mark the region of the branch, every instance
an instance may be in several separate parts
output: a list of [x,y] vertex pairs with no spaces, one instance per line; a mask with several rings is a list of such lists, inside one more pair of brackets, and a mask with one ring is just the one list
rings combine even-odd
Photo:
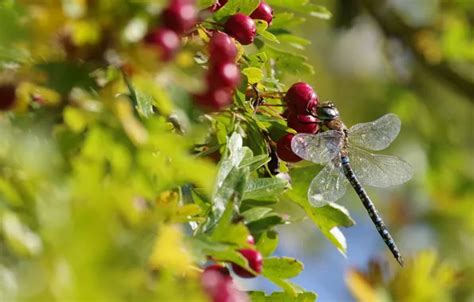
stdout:
[[371,15],[378,23],[385,35],[389,36],[394,36],[401,40],[413,53],[417,61],[430,73],[440,80],[444,82],[459,93],[467,97],[469,101],[474,102],[474,80],[466,77],[461,74],[445,61],[441,61],[438,63],[429,62],[425,56],[421,53],[416,44],[417,36],[422,30],[433,30],[429,28],[415,28],[411,27],[398,15],[393,11],[386,7],[386,1],[374,0],[361,0],[361,2]]

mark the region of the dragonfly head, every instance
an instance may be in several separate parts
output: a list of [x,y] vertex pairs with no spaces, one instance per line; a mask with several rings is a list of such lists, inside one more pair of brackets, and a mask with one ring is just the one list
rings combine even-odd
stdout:
[[331,120],[335,119],[339,117],[339,112],[334,103],[330,102],[325,102],[318,106],[316,110],[317,116],[320,120]]

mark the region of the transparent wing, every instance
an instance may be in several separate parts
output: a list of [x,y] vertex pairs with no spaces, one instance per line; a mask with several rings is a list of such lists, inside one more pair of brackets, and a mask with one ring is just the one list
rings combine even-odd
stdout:
[[331,130],[314,135],[302,133],[295,135],[292,140],[291,145],[293,152],[302,158],[319,164],[328,162],[334,158],[339,153],[343,140],[342,141],[343,135],[340,131]]
[[397,136],[400,130],[401,122],[397,115],[390,113],[372,122],[356,124],[348,130],[349,143],[371,150],[382,150],[388,147]]
[[385,155],[373,154],[358,148],[353,147],[349,147],[349,156],[350,162],[356,176],[362,184],[377,187],[385,187],[402,184],[410,179],[413,174],[413,169],[408,163],[398,157]]
[[340,165],[340,160],[339,163],[335,162],[331,162],[322,169],[316,176],[312,181],[309,187],[308,192],[308,198],[311,204],[317,207],[323,206],[329,203],[329,202],[333,202],[339,199],[345,194],[347,181]]

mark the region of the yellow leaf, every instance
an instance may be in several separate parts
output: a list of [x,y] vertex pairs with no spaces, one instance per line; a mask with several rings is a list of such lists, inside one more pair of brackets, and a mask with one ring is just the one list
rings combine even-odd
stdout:
[[136,144],[141,144],[145,143],[148,137],[148,133],[141,123],[136,119],[133,113],[133,109],[128,100],[120,99],[116,101],[116,108],[118,117],[121,122],[124,129],[128,137]]
[[346,275],[346,282],[352,294],[357,301],[370,302],[378,302],[377,297],[375,289],[372,286],[360,273],[354,270],[350,270]]
[[191,273],[194,270],[191,270],[192,260],[191,256],[187,251],[183,243],[183,235],[180,229],[176,226],[164,225],[160,230],[152,251],[149,261],[150,266],[154,269],[163,269],[168,270],[177,274]]

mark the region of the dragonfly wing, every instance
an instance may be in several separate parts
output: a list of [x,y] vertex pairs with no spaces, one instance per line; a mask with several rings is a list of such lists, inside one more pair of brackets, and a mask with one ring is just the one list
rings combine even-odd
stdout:
[[300,157],[306,160],[321,164],[328,162],[338,155],[343,141],[343,135],[340,131],[333,130],[328,131],[316,134],[307,134],[303,133],[297,134],[293,137],[291,144],[292,151]]
[[382,150],[388,147],[398,135],[401,126],[401,122],[397,115],[390,113],[372,122],[356,124],[348,130],[348,136],[350,143],[371,150]]
[[333,162],[331,162],[322,169],[316,176],[312,181],[309,187],[308,192],[308,198],[311,204],[317,207],[323,206],[329,203],[329,202],[333,202],[339,199],[345,194],[347,181],[340,165],[338,165]]
[[373,154],[358,148],[350,147],[349,150],[349,156],[350,162],[356,176],[362,184],[377,187],[387,187],[401,184],[409,180],[413,174],[413,168],[405,161],[397,157],[377,154]]

